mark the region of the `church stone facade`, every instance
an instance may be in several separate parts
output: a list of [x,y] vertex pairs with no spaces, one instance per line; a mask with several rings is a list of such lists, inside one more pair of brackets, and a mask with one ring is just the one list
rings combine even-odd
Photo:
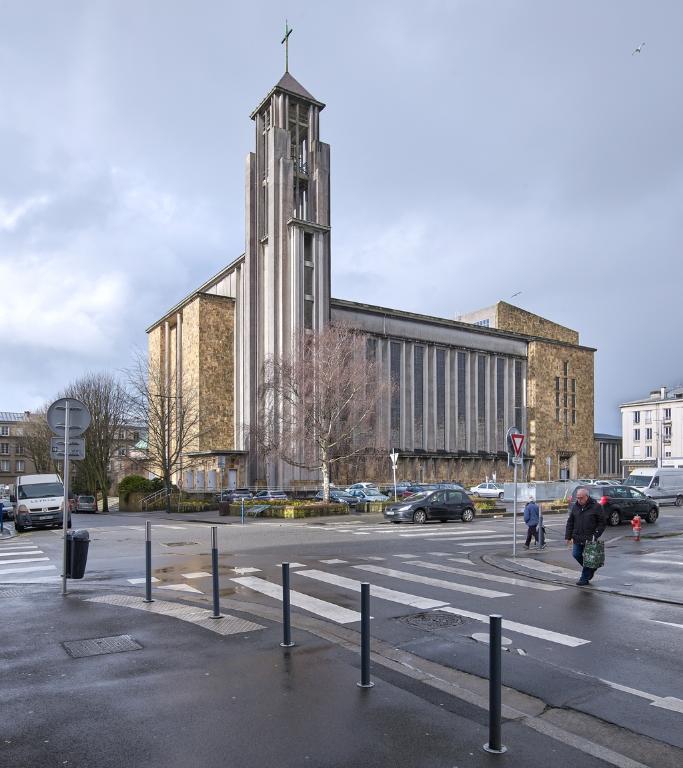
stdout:
[[333,481],[390,480],[389,450],[399,450],[399,477],[416,481],[455,480],[470,484],[495,474],[500,481],[509,475],[505,451],[506,430],[513,424],[528,435],[524,470],[528,478],[547,478],[549,457],[551,477],[594,475],[593,432],[593,349],[580,345],[577,332],[505,303],[453,320],[332,298],[330,274],[330,146],[320,140],[320,114],[325,107],[287,72],[251,114],[255,130],[255,151],[247,156],[245,252],[175,306],[148,329],[150,365],[163,372],[171,398],[192,397],[196,403],[200,421],[197,440],[186,450],[185,465],[176,474],[186,490],[210,491],[222,486],[315,486],[321,479],[315,474],[264,459],[249,439],[249,427],[257,424],[260,375],[266,358],[288,354],[301,334],[314,334],[329,323],[349,326],[365,333],[369,353],[392,384],[390,395],[381,403],[375,421],[375,449],[337,468]]

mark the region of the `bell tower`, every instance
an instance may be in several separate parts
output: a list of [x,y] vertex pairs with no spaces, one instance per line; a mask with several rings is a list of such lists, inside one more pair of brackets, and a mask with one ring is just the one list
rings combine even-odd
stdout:
[[[330,147],[320,141],[319,120],[324,104],[317,100],[287,71],[251,115],[255,128],[255,152],[248,154],[246,171],[246,242],[241,321],[243,328],[241,348],[237,348],[237,370],[241,369],[244,423],[257,424],[257,397],[261,368],[268,357],[285,355],[294,348],[302,334],[317,332],[328,323],[330,315]],[[252,440],[250,447],[250,478],[266,479]],[[291,478],[281,476],[283,472],[294,470],[279,467],[276,478],[268,477],[270,483],[282,484]]]

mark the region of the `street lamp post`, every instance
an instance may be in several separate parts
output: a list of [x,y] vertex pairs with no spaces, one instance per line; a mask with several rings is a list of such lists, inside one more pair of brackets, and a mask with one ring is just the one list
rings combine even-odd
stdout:
[[397,500],[397,494],[396,471],[399,454],[394,448],[389,455],[392,463],[393,476],[394,492],[394,497],[395,503]]

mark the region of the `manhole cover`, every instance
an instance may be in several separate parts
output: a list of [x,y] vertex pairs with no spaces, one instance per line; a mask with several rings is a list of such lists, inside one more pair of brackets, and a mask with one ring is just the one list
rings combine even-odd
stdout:
[[461,616],[448,613],[437,612],[424,612],[407,616],[399,617],[398,620],[411,626],[427,630],[434,630],[463,625],[467,620]]
[[169,547],[192,546],[197,545],[197,542],[169,542],[167,543],[163,543],[163,545]]
[[117,653],[136,650],[140,650],[144,647],[137,642],[129,635],[123,635],[119,636],[115,636],[63,642],[62,645],[70,656],[74,658],[79,658],[91,656]]

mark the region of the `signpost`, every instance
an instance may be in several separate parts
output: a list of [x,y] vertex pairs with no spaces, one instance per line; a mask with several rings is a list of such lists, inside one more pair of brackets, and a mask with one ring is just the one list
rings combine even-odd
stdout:
[[514,486],[513,511],[513,558],[516,557],[516,522],[517,518],[518,476],[518,466],[523,465],[523,455],[522,450],[525,437],[517,428],[513,427],[507,431],[508,459],[508,464],[512,464],[514,468],[513,482]]
[[397,493],[396,472],[399,455],[397,451],[394,448],[390,454],[390,458],[392,463],[393,476],[394,492],[394,501],[397,502]]
[[83,434],[90,424],[91,416],[86,406],[81,402],[73,398],[61,398],[51,404],[47,412],[47,421],[52,431],[57,437],[51,439],[51,456],[59,455],[63,456],[63,483],[64,493],[63,516],[63,556],[62,595],[67,595],[67,542],[68,524],[70,515],[69,498],[69,458],[82,459],[85,455],[85,439],[77,439]]

